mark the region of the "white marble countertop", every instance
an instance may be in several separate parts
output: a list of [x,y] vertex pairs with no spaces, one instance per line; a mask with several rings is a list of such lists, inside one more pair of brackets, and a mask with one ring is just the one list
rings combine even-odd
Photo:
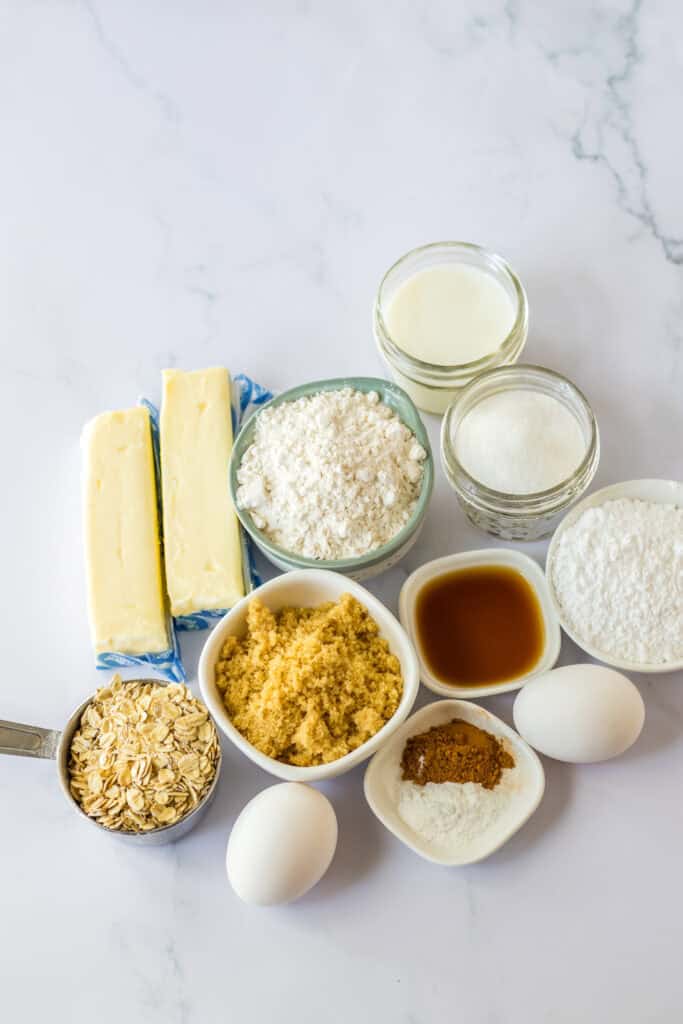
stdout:
[[[683,209],[680,196],[683,13],[675,0],[533,4],[524,0],[379,4],[233,3],[33,2],[6,0],[0,13],[0,298],[4,675],[0,715],[56,727],[98,683],[87,632],[79,518],[79,431],[91,414],[159,394],[159,369],[224,363],[279,390],[310,378],[382,371],[371,339],[370,312],[376,284],[390,261],[415,244],[449,237],[477,241],[506,254],[528,287],[532,323],[525,359],[564,371],[588,393],[602,430],[603,456],[595,486],[639,476],[683,478]],[[611,764],[577,768],[546,761],[547,793],[532,821],[492,859],[466,870],[444,870],[421,861],[384,831],[363,802],[361,769],[322,787],[339,813],[340,842],[331,871],[310,896],[292,907],[260,910],[240,905],[224,878],[224,850],[231,824],[243,804],[270,780],[231,748],[217,798],[205,822],[180,844],[159,850],[128,849],[84,826],[66,805],[49,762],[3,758],[0,767],[0,1003],[4,1020],[208,1024],[215,1021],[517,1024],[680,1021],[682,1000],[680,889],[683,677],[636,678],[647,705],[646,730],[634,749]],[[440,471],[424,534],[405,561],[371,586],[393,609],[404,574],[431,556],[492,543],[464,522]],[[510,722],[512,695],[485,702]],[[193,680],[200,639],[183,642]],[[562,662],[582,657],[565,638]]]

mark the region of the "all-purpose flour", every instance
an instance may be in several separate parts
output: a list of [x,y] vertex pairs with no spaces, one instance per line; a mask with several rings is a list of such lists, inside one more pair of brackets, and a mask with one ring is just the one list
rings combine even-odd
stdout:
[[552,584],[571,630],[601,652],[619,659],[641,663],[662,664],[683,658],[683,507],[630,499],[617,499],[585,511],[560,536],[551,568]]
[[420,491],[426,452],[396,414],[374,392],[366,393],[347,388],[336,391],[322,392],[263,410],[258,416],[254,440],[244,454],[238,473],[237,504],[251,513],[254,523],[282,548],[307,557],[327,560],[361,556],[391,540],[409,522]]

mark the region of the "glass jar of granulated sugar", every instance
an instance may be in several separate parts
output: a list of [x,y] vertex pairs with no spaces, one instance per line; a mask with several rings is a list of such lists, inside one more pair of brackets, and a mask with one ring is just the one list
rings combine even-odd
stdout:
[[463,242],[440,242],[414,249],[396,262],[382,279],[374,306],[373,324],[376,343],[395,380],[423,411],[442,414],[464,386],[481,372],[517,361],[526,341],[528,325],[527,299],[519,279],[502,258],[476,245]]
[[598,425],[586,398],[570,380],[551,370],[529,365],[497,368],[480,375],[466,387],[448,409],[442,422],[441,453],[443,468],[468,518],[478,527],[507,540],[534,540],[551,533],[566,510],[585,492],[597,470],[600,451]]

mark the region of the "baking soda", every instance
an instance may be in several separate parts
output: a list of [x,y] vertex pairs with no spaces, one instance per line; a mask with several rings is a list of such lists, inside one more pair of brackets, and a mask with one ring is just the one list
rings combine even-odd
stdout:
[[511,768],[504,771],[500,781],[493,789],[487,789],[478,783],[426,783],[423,787],[410,781],[400,781],[398,787],[398,813],[403,822],[432,846],[440,856],[458,856],[466,852],[498,825],[502,816],[508,813],[511,801],[519,789],[519,769]]

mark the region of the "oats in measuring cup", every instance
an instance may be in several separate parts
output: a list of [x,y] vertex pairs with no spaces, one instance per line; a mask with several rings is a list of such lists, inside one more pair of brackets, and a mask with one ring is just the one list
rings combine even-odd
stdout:
[[220,754],[218,735],[206,709],[183,684],[124,682],[116,674],[108,687],[100,688],[85,710],[70,745],[68,767],[71,793],[84,812],[106,828],[131,832],[143,832],[176,823],[196,807],[214,780]]

